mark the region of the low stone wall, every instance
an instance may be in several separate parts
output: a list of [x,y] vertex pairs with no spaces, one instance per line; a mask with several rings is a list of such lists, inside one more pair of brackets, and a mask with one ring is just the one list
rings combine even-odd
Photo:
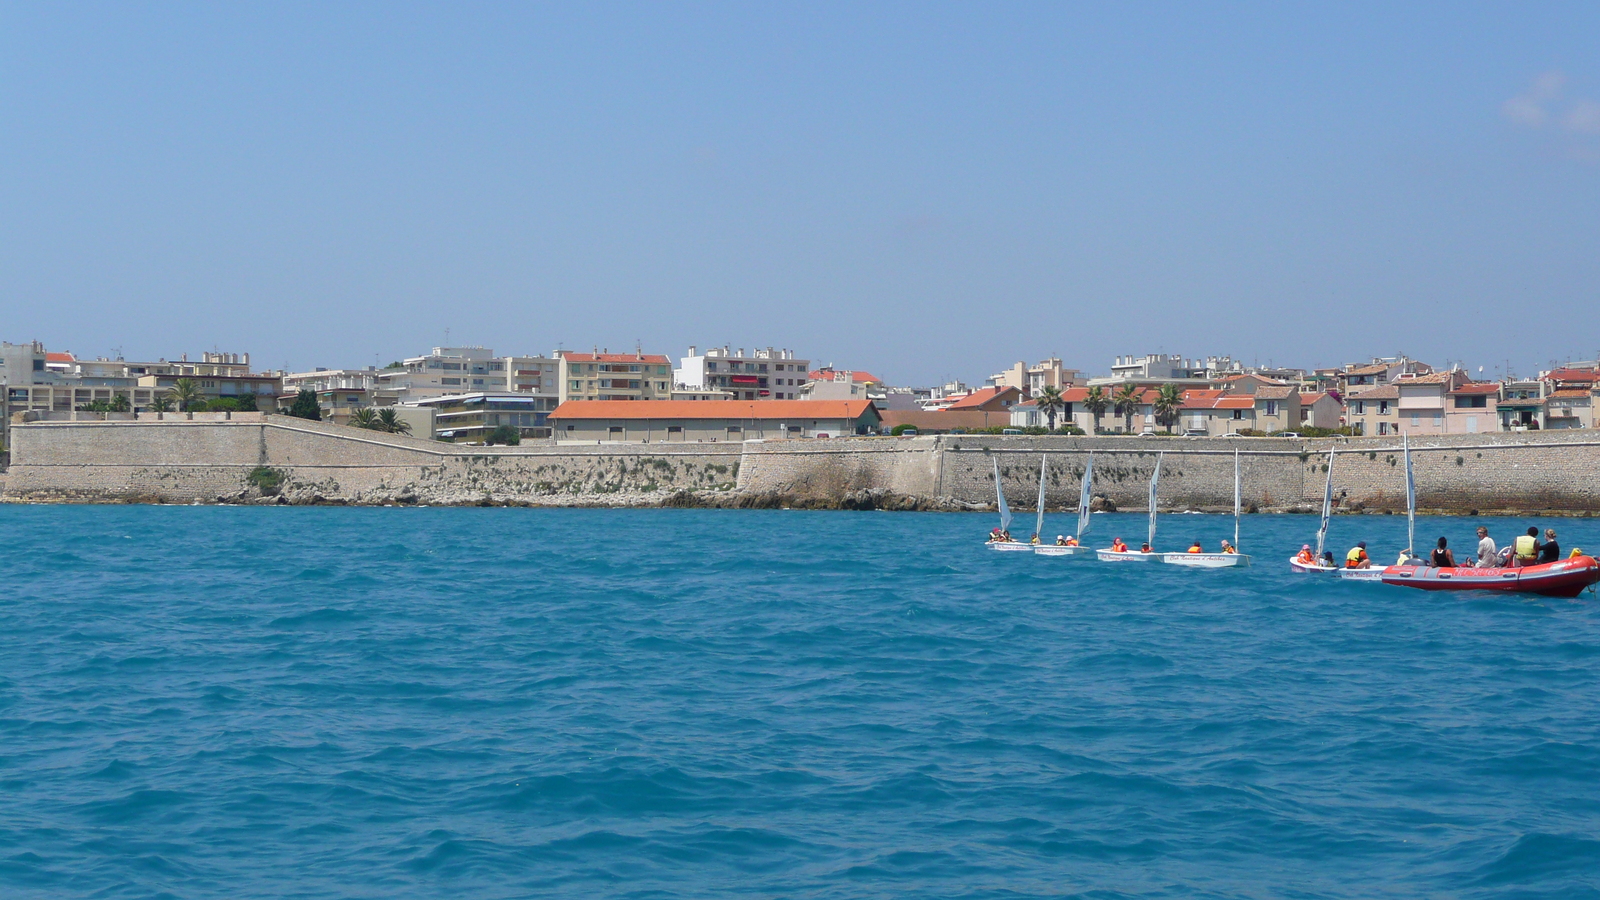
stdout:
[[[1336,448],[1333,484],[1345,510],[1404,510],[1402,445],[1392,437],[1341,440],[1217,439],[965,435],[693,444],[530,445],[515,447],[467,447],[273,415],[191,420],[169,415],[161,419],[15,422],[11,464],[0,486],[0,498],[13,501],[309,502],[446,504],[816,506],[958,509],[993,509],[996,467],[1010,503],[1019,510],[1034,508],[1041,460],[1047,464],[1047,509],[1075,509],[1084,464],[1094,454],[1096,493],[1124,509],[1144,509],[1150,471],[1162,453],[1161,506],[1170,509],[1231,507],[1235,453],[1241,461],[1244,503],[1262,510],[1310,510],[1321,503],[1328,449]],[[1554,512],[1588,515],[1600,509],[1600,431],[1422,437],[1411,444],[1420,509],[1441,512]]]

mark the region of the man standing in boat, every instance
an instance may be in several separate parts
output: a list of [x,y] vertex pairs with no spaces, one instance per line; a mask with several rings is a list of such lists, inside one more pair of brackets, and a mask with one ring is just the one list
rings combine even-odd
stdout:
[[1486,527],[1481,526],[1476,529],[1479,540],[1477,548],[1477,565],[1481,568],[1493,568],[1498,566],[1498,549],[1495,542],[1490,536]]

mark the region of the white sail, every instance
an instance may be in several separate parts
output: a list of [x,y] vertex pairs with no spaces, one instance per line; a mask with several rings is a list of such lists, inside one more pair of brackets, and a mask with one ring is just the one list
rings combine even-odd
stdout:
[[1235,528],[1233,545],[1237,551],[1239,541],[1239,535],[1241,508],[1241,484],[1240,453],[1236,447],[1235,455],[1234,478],[1234,506]]
[[1000,517],[1000,528],[1003,532],[1008,530],[1013,517],[1005,498],[1001,482],[997,458],[992,460],[994,464],[994,472],[997,495],[997,505]]
[[1321,521],[1317,536],[1317,546],[1316,555],[1319,562],[1325,549],[1325,542],[1329,526],[1331,514],[1332,486],[1332,472],[1336,450],[1335,448],[1330,448],[1326,469],[1325,489],[1321,515]]
[[1043,542],[1043,524],[1045,511],[1046,489],[1046,477],[1047,455],[1041,452],[1041,467],[1037,504],[1036,523],[1034,532]]
[[1412,555],[1416,555],[1415,540],[1415,513],[1416,509],[1415,486],[1411,457],[1409,451],[1409,438],[1407,434],[1403,439],[1403,449],[1405,468],[1405,480],[1408,511],[1408,550]]
[[1158,452],[1156,464],[1149,485],[1149,514],[1148,541],[1152,548],[1154,547],[1154,539],[1156,531],[1158,486],[1162,460],[1162,454]]
[[1080,540],[1089,530],[1091,525],[1092,483],[1093,456],[1091,452],[1086,463],[1084,472],[1082,477],[1078,518],[1078,536]]

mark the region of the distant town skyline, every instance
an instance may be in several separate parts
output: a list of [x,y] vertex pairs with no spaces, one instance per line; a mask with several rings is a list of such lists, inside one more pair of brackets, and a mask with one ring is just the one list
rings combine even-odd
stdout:
[[1115,355],[1168,352],[1310,368],[1397,354],[1495,375],[1599,356],[1600,64],[1591,47],[1600,13],[1591,3],[1487,4],[1081,8],[1040,4],[987,9],[935,4],[511,7],[373,4],[331,7],[77,6],[19,3],[0,10],[0,117],[8,133],[0,173],[0,289],[6,298],[5,341],[35,340],[85,356],[249,351],[259,368],[378,365],[440,345],[483,345],[511,355],[596,346],[681,356],[689,345],[787,346],[817,362],[868,368],[898,385],[979,379],[1010,362],[1055,356],[1091,372]]

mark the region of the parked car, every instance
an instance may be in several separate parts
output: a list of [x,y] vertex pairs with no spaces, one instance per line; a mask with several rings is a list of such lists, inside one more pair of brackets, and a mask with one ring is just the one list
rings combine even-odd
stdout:
[[1019,428],[1002,428],[1002,435],[1020,435],[1024,432]]
[[1223,437],[1234,438],[1240,438],[1245,436],[1237,432],[1230,432],[1223,435]]
[[1190,438],[1199,438],[1208,436],[1208,432],[1203,429],[1189,429],[1184,432],[1184,436]]
[[1294,432],[1286,431],[1281,433],[1277,436],[1285,438],[1302,438],[1301,434]]

